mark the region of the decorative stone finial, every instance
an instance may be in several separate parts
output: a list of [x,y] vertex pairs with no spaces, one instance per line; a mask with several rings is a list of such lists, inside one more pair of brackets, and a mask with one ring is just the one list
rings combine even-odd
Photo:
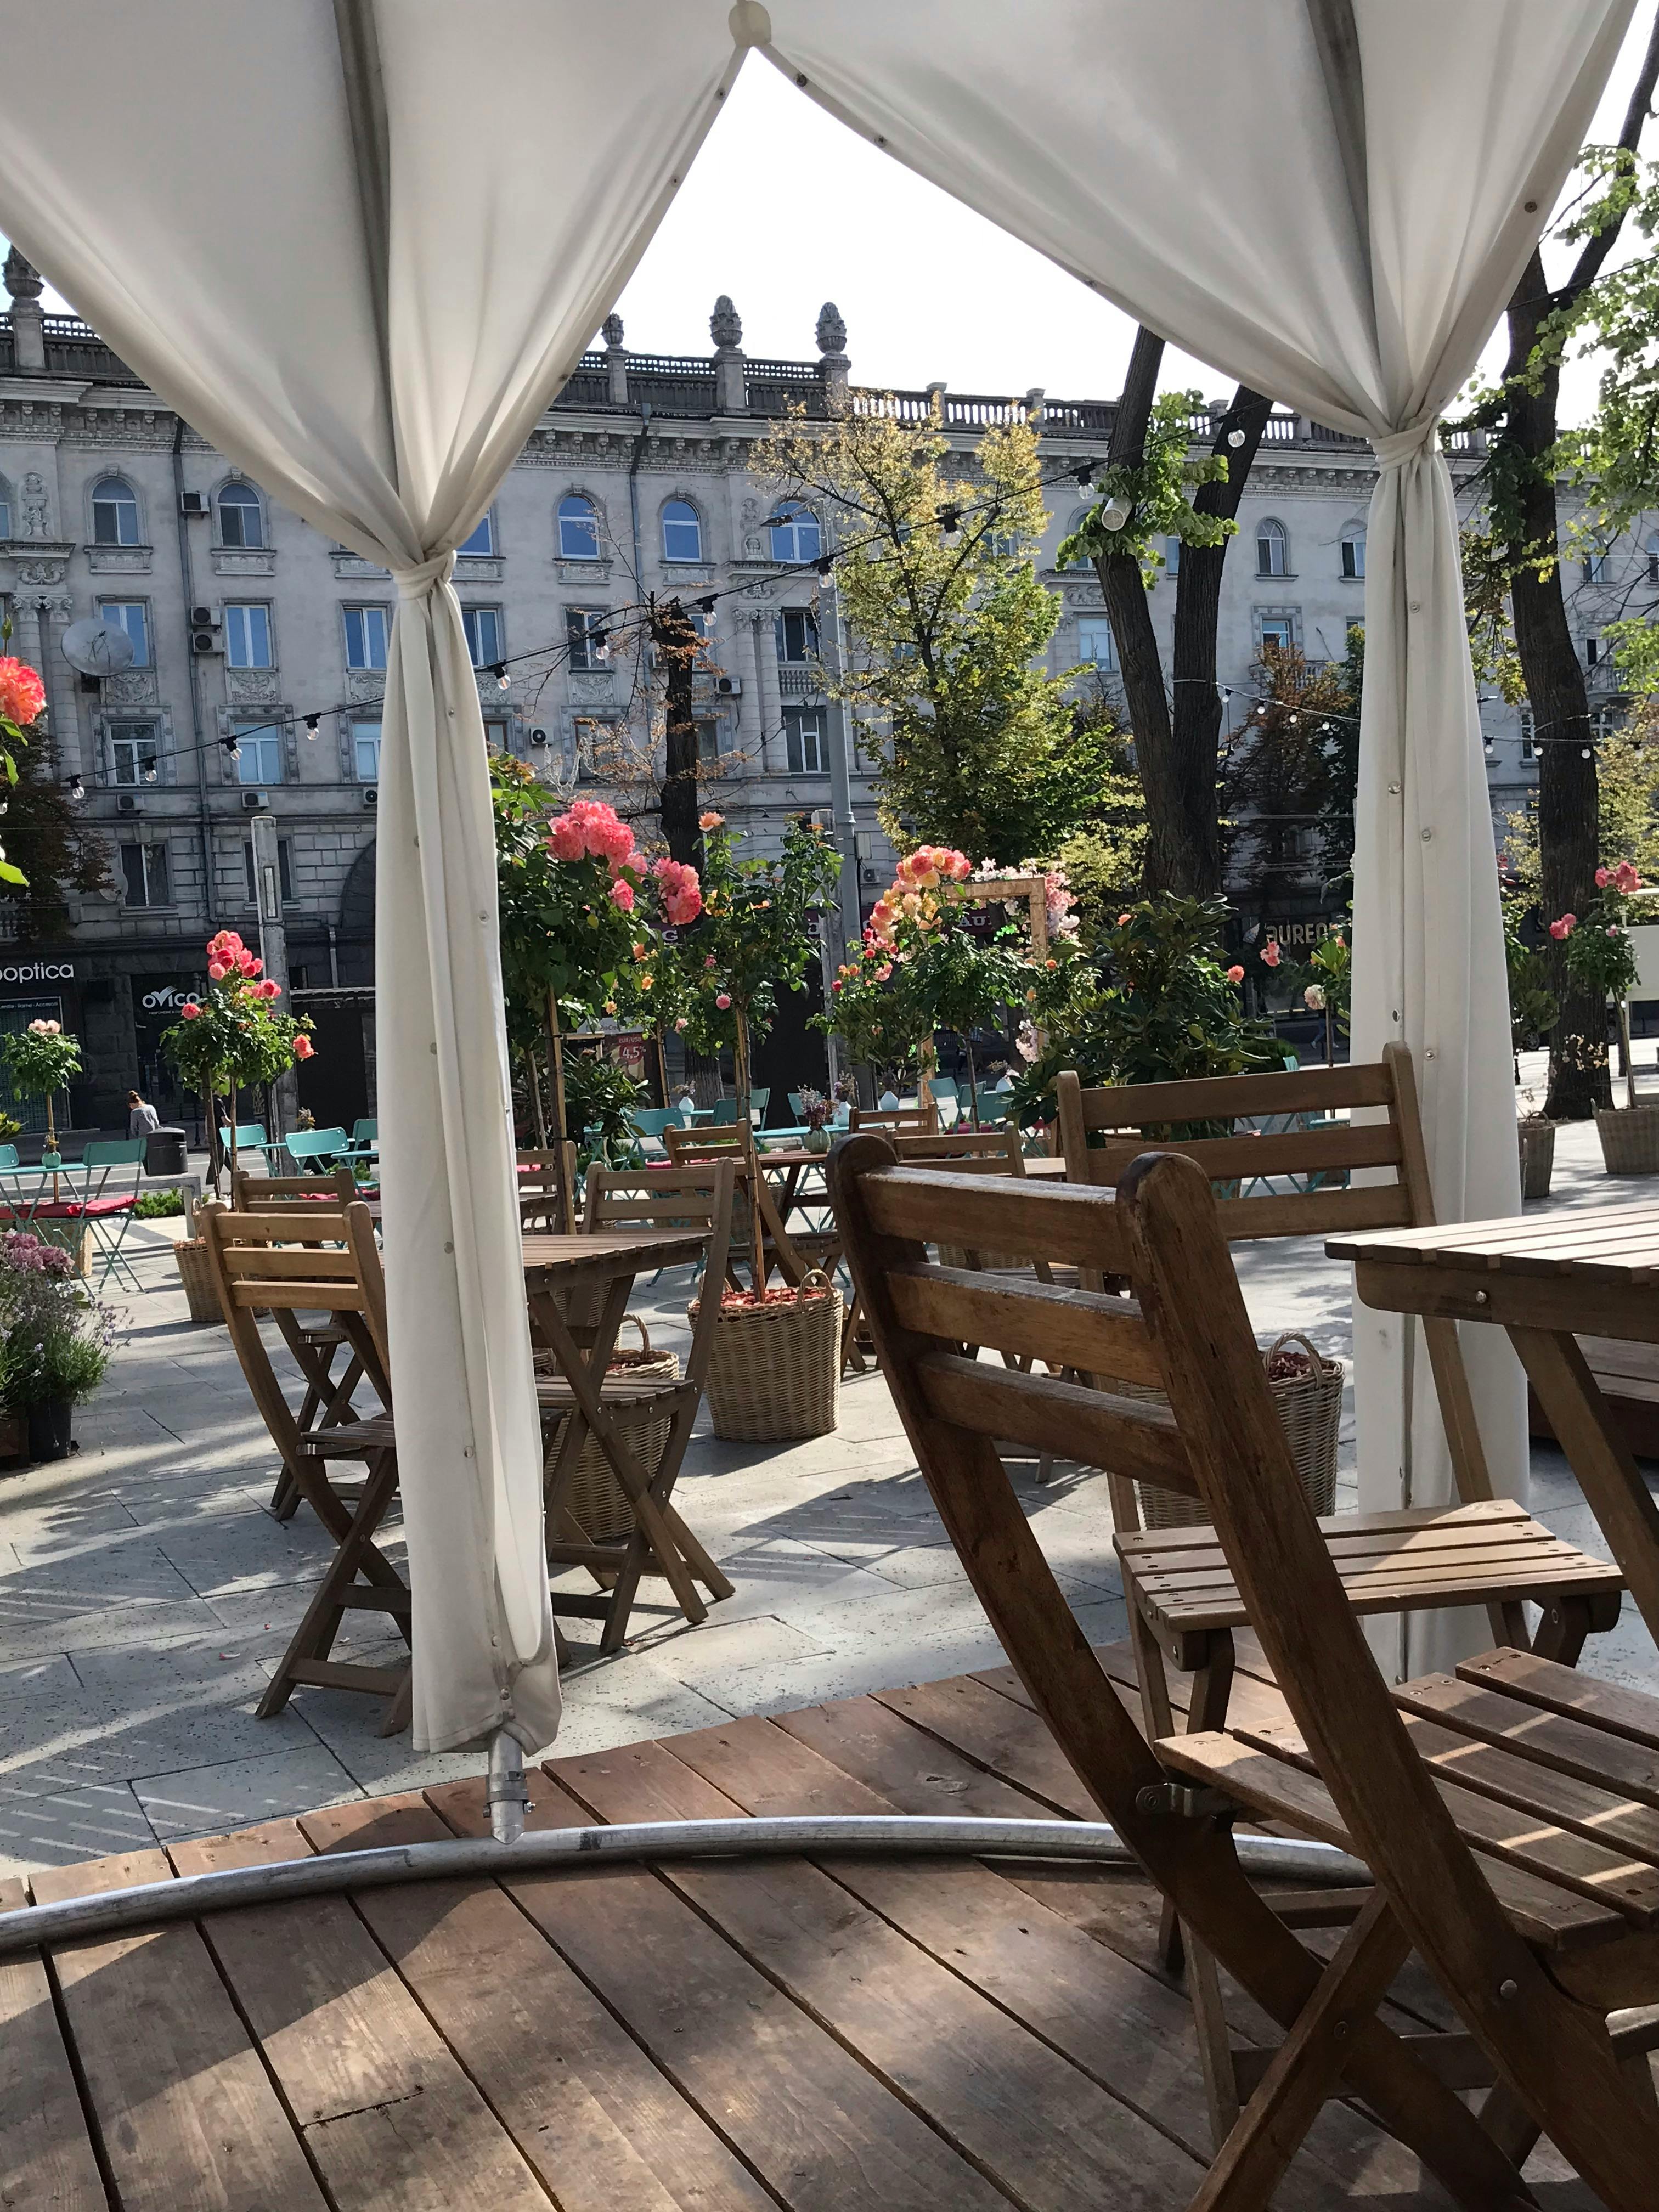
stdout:
[[605,320],[601,327],[601,333],[607,347],[611,349],[621,348],[623,343],[624,329],[623,319],[613,311]]
[[716,301],[709,322],[710,334],[717,349],[725,349],[740,348],[743,334],[741,320],[730,296],[722,295]]
[[14,245],[7,254],[3,266],[3,279],[7,289],[14,300],[34,301],[39,299],[43,290],[43,280],[39,273]]
[[820,310],[816,326],[816,340],[822,355],[835,355],[845,352],[848,334],[845,323],[834,302],[826,302]]

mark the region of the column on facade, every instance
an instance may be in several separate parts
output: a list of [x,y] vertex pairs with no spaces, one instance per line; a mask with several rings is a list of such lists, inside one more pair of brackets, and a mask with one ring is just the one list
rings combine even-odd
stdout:
[[751,616],[751,647],[756,669],[756,690],[759,712],[756,745],[757,756],[763,771],[783,762],[781,730],[782,723],[781,684],[776,659],[774,617],[770,609],[764,609]]
[[39,605],[38,642],[43,660],[38,661],[47,691],[53,750],[61,776],[65,778],[78,772],[90,778],[94,769],[93,747],[83,741],[81,720],[79,678],[62,652],[63,634],[74,615],[73,599],[65,593],[42,598]]

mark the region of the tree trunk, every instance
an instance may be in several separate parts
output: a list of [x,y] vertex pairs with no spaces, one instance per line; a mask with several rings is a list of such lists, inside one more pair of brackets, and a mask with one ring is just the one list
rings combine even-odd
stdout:
[[[1598,781],[1586,685],[1569,624],[1558,559],[1559,521],[1554,477],[1542,464],[1556,443],[1559,377],[1550,368],[1535,392],[1512,384],[1503,439],[1530,465],[1522,479],[1520,536],[1506,549],[1514,569],[1510,594],[1516,646],[1534,722],[1539,770],[1538,816],[1541,904],[1546,921],[1583,910],[1594,897],[1599,842]],[[1605,994],[1575,983],[1565,969],[1563,946],[1551,939],[1547,951],[1550,987],[1559,998],[1559,1015],[1552,1036],[1547,1115],[1554,1119],[1586,1119],[1596,1104],[1609,1105]],[[1542,321],[1558,303],[1548,290],[1540,253],[1534,251],[1507,310],[1511,373],[1530,360]]]
[[695,634],[679,601],[674,599],[652,624],[653,640],[663,656],[665,670],[665,763],[660,813],[662,831],[672,858],[684,864],[696,866],[699,849],[696,733],[693,711]]

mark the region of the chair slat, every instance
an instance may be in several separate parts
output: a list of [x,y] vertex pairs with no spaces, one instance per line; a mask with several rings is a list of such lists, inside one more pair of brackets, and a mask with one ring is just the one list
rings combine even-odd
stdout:
[[1162,1402],[1115,1397],[1103,1391],[943,1352],[925,1355],[916,1362],[916,1375],[930,1409],[938,1418],[994,1440],[1017,1443],[1086,1465],[1102,1466],[1196,1498],[1197,1488],[1170,1409]]
[[348,1249],[292,1244],[280,1247],[244,1244],[226,1246],[222,1255],[226,1273],[234,1279],[281,1279],[301,1277],[316,1279],[339,1279],[356,1281],[357,1270],[355,1256]]
[[258,1311],[283,1309],[299,1311],[366,1312],[368,1307],[361,1285],[354,1280],[307,1279],[239,1279],[230,1285],[232,1300],[237,1307]]
[[1137,1308],[1127,1300],[1010,1277],[998,1277],[949,1267],[919,1266],[895,1269],[888,1279],[895,1311],[902,1324],[917,1334],[994,1348],[1003,1352],[1162,1389],[1162,1376],[1147,1330]]
[[1150,1149],[1179,1152],[1197,1161],[1212,1178],[1261,1177],[1271,1175],[1339,1172],[1354,1168],[1398,1165],[1403,1157],[1400,1133],[1389,1122],[1370,1124],[1337,1123],[1329,1127],[1183,1140],[1121,1139],[1090,1149],[1091,1181],[1114,1183],[1141,1152]]
[[1217,1206],[1223,1233],[1230,1241],[1278,1237],[1310,1236],[1357,1230],[1361,1226],[1385,1228],[1408,1224],[1412,1217],[1409,1196],[1400,1184],[1282,1196],[1271,1194],[1219,1200]]
[[1392,1104],[1395,1093],[1388,1068],[1378,1062],[1342,1066],[1084,1090],[1082,1104],[1085,1125],[1091,1132],[1112,1128],[1141,1130],[1158,1125],[1291,1112],[1313,1112]]
[[863,1185],[872,1226],[883,1236],[959,1245],[964,1232],[964,1205],[970,1206],[975,1249],[1118,1273],[1127,1269],[1127,1244],[1122,1230],[1097,1194],[1063,1187],[1044,1188],[1012,1178],[971,1177],[916,1169],[893,1168],[868,1175]]
[[293,1245],[301,1239],[319,1243],[343,1243],[347,1236],[345,1211],[337,1204],[321,1202],[307,1206],[284,1206],[272,1212],[223,1213],[221,1218],[223,1225],[222,1243],[227,1250],[240,1245]]

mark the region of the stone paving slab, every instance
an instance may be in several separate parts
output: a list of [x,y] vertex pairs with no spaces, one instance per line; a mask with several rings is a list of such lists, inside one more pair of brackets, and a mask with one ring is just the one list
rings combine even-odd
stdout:
[[[409,1737],[380,1738],[379,1699],[304,1688],[270,1722],[252,1711],[331,1550],[307,1508],[283,1525],[268,1513],[276,1462],[222,1329],[189,1322],[165,1224],[137,1224],[128,1243],[147,1290],[120,1303],[125,1335],[100,1396],[76,1419],[81,1449],[70,1461],[0,1480],[0,1874],[246,1824],[349,1797],[402,1791],[480,1771],[481,1755],[416,1753]],[[884,1382],[872,1372],[843,1386],[841,1426],[826,1438],[776,1446],[721,1443],[700,1425],[676,1501],[736,1584],[735,1595],[693,1630],[648,1583],[628,1650],[599,1661],[597,1624],[573,1620],[560,1753],[582,1754],[648,1737],[1000,1663],[1001,1655],[934,1516]],[[1044,1488],[1030,1462],[1014,1468],[1024,1503],[1087,1634],[1105,1642],[1126,1632],[1103,1478],[1063,1466]],[[1346,1356],[1351,1342],[1346,1273],[1301,1241],[1243,1249],[1240,1273],[1257,1328],[1305,1328],[1325,1349]],[[1613,1203],[1641,1188],[1604,1176],[1593,1129],[1565,1129],[1558,1139],[1555,1206]],[[1533,1458],[1534,1509],[1566,1537],[1600,1548],[1595,1526],[1559,1453],[1540,1449]],[[1659,1686],[1651,1640],[1629,1607],[1620,1627],[1594,1647],[1596,1672],[1637,1685]],[[654,1340],[684,1351],[689,1278],[664,1275],[640,1300]],[[349,1619],[341,1647],[366,1660],[396,1656],[383,1620]],[[1338,1504],[1352,1504],[1352,1426],[1347,1421]],[[392,1556],[402,1552],[395,1511],[384,1533]]]

